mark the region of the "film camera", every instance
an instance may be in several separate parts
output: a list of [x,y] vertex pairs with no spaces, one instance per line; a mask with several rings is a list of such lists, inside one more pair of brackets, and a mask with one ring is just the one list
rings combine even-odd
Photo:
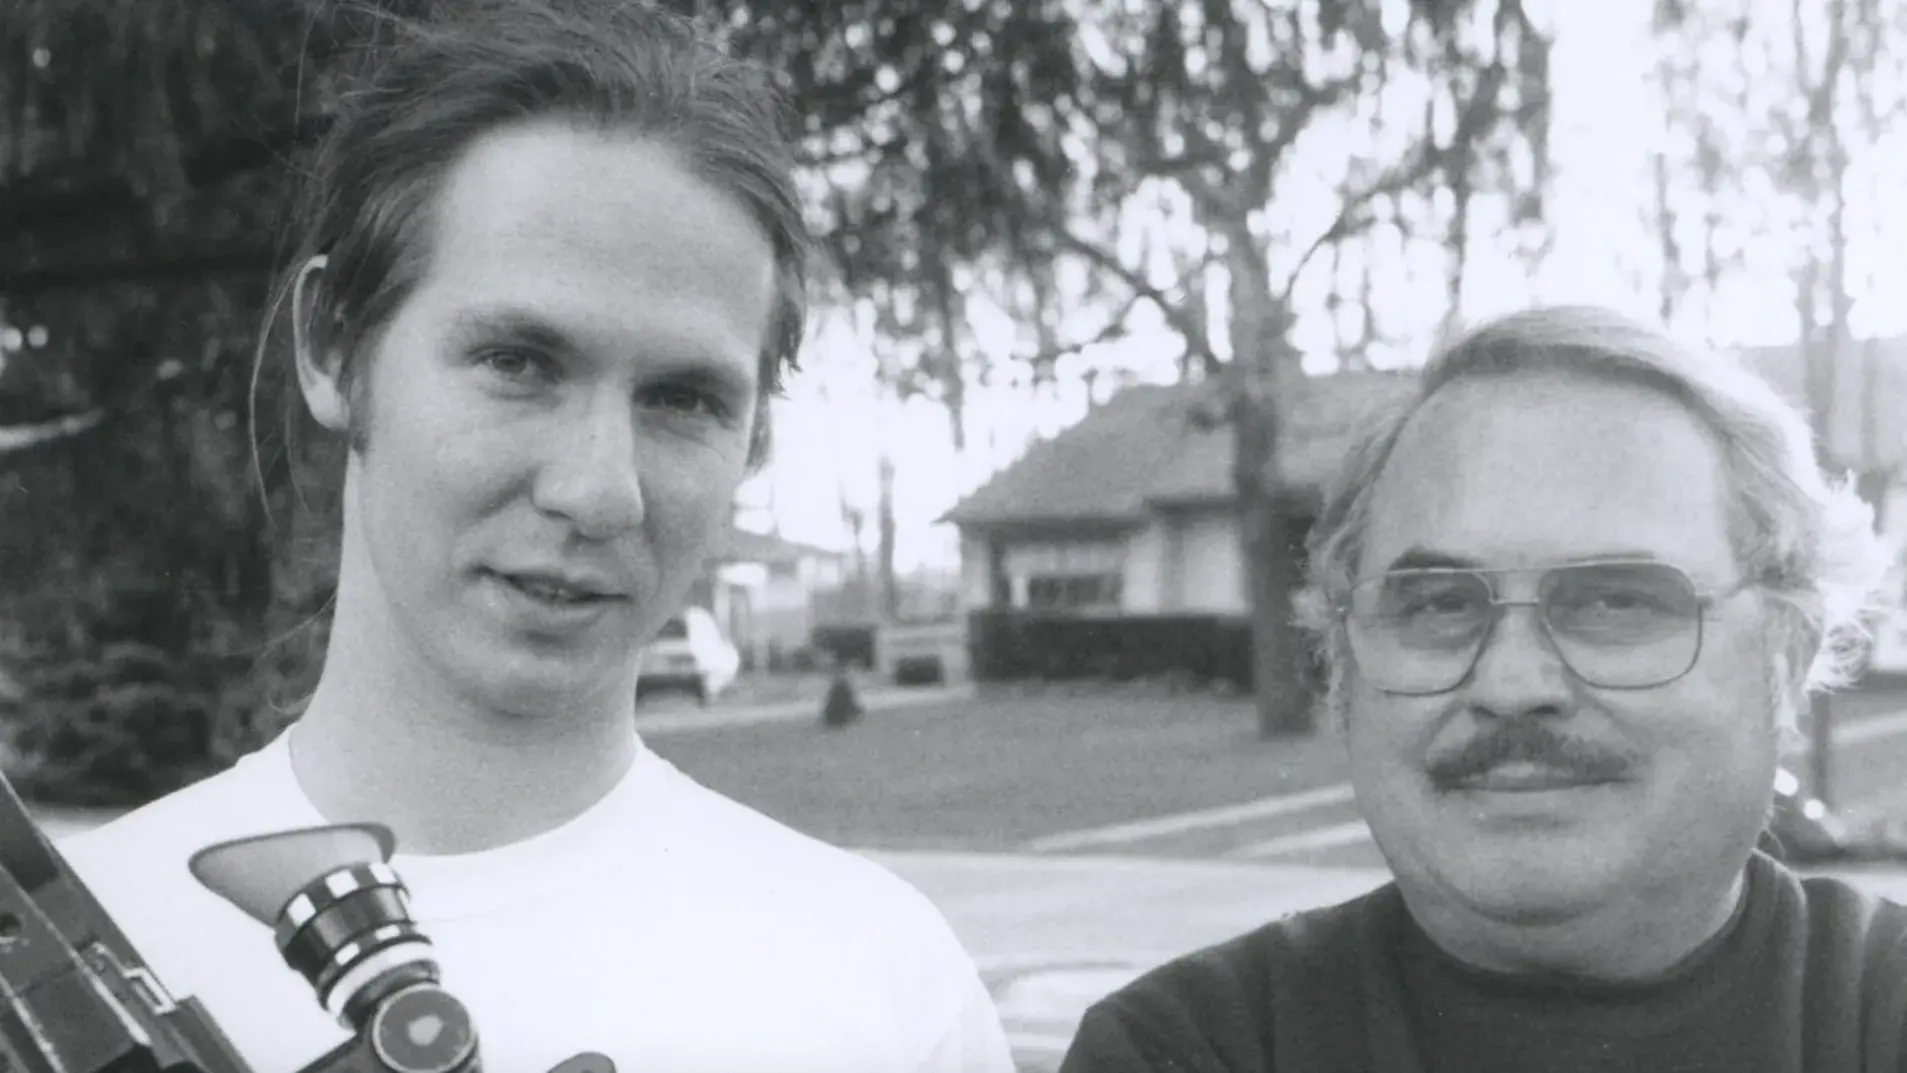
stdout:
[[[407,890],[387,862],[395,846],[390,831],[373,823],[304,829],[223,843],[196,853],[190,867],[200,882],[273,929],[283,960],[311,984],[321,1005],[355,1034],[300,1073],[479,1073],[478,1036],[465,1007],[441,986],[430,942],[409,916]],[[35,823],[10,783],[0,776],[0,1073],[253,1073],[197,999],[172,996]],[[559,1067],[560,1073],[614,1073],[614,1065],[600,1055],[579,1055]]]

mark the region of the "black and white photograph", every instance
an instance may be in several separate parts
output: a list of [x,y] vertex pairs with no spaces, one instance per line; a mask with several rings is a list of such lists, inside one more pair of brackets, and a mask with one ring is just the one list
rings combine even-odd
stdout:
[[0,1072],[92,1073],[1907,1073],[1907,0],[0,0]]

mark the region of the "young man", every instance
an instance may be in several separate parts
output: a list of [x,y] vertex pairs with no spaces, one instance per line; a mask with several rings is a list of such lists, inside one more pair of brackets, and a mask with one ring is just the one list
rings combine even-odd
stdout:
[[487,1070],[538,1073],[586,1051],[608,1056],[619,1070],[1007,1073],[1012,1067],[989,995],[941,915],[917,892],[865,860],[816,842],[701,787],[646,748],[633,729],[636,652],[677,608],[727,520],[733,492],[765,450],[767,406],[801,339],[804,231],[774,97],[759,74],[703,43],[686,23],[637,3],[504,1],[457,4],[457,21],[403,27],[337,120],[316,169],[291,304],[299,385],[316,423],[349,439],[335,612],[321,680],[294,727],[231,769],[60,847],[172,991],[201,998],[256,1071],[292,1073],[346,1037],[259,924],[194,881],[187,859],[212,842],[319,824],[374,820],[392,830],[413,916],[435,946],[445,986],[472,1011]]

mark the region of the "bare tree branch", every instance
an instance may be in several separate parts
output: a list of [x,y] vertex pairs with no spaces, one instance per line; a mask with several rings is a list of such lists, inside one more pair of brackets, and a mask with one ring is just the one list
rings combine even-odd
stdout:
[[[1394,196],[1426,180],[1450,164],[1446,148],[1437,144],[1432,133],[1426,132],[1425,140],[1403,164],[1365,189],[1347,198],[1335,220],[1302,254],[1287,280],[1282,293],[1288,299],[1304,270],[1322,248],[1353,236],[1369,225],[1368,210],[1378,198]],[[1483,69],[1478,86],[1460,115],[1450,140],[1451,147],[1467,147],[1473,145],[1482,133],[1481,128],[1497,109],[1497,97],[1506,73],[1500,60]]]
[[1125,322],[1141,303],[1150,300],[1149,296],[1134,291],[1120,309],[1101,329],[1091,337],[1043,349],[1025,360],[1036,366],[1050,364],[1062,357],[1080,353],[1089,348],[1118,340],[1127,336]]
[[[1186,342],[1187,348],[1198,356],[1208,370],[1215,370],[1222,365],[1210,343],[1208,332],[1201,320],[1162,289],[1154,285],[1108,250],[1076,234],[1069,228],[1056,228],[1056,239],[1061,247],[1088,259],[1097,267],[1117,279],[1136,295],[1152,303]],[[1209,254],[1200,265],[1200,269],[1213,261]]]
[[[1184,122],[1176,132],[1186,140],[1187,149],[1176,156],[1155,155],[1140,166],[1145,174],[1172,179],[1181,184],[1195,200],[1228,215],[1240,212],[1242,203],[1237,193],[1212,181],[1203,169],[1216,167],[1221,173],[1228,171],[1229,152],[1192,122]],[[1155,139],[1147,148],[1157,152]]]
[[1352,237],[1370,224],[1368,209],[1380,198],[1394,196],[1414,186],[1436,172],[1442,166],[1442,156],[1435,146],[1426,143],[1404,164],[1362,190],[1346,198],[1339,213],[1330,226],[1307,247],[1292,270],[1281,292],[1282,297],[1288,299],[1303,273],[1317,254],[1326,248]]

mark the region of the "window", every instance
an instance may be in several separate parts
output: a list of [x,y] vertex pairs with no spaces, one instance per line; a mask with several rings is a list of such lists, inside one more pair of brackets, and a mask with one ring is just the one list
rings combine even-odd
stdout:
[[661,639],[685,639],[689,636],[685,618],[677,616],[664,623],[656,636]]
[[1016,585],[1024,585],[1023,605],[1027,610],[1054,612],[1114,612],[1122,606],[1125,547],[1120,541],[1083,540],[1062,542],[1030,542],[1007,546],[1001,558],[1006,572]]
[[1058,611],[1116,610],[1120,607],[1122,578],[1117,574],[1076,574],[1072,575],[1042,575],[1029,577],[1027,588],[1027,605],[1030,610]]

